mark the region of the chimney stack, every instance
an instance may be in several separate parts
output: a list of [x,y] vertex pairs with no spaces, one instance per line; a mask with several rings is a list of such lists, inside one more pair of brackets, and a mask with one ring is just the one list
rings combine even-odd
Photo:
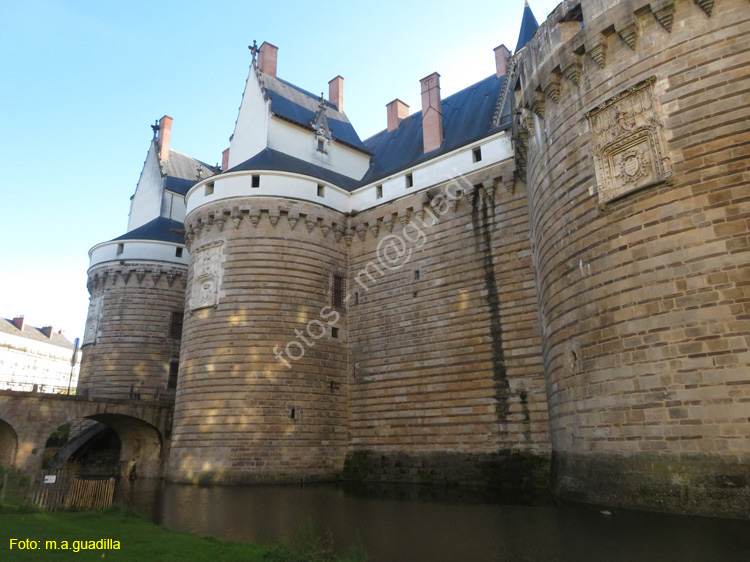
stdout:
[[343,78],[339,75],[329,81],[329,101],[335,105],[340,112],[343,112]]
[[40,330],[47,338],[51,338],[52,334],[54,330],[52,326],[45,326]]
[[157,140],[157,144],[159,148],[159,159],[166,162],[169,158],[169,149],[171,133],[171,128],[173,119],[166,115],[160,119]]
[[423,141],[424,153],[430,152],[440,147],[443,139],[441,99],[440,96],[439,73],[435,72],[421,80],[422,111]]
[[386,105],[387,109],[387,131],[389,132],[397,128],[401,120],[409,116],[409,106],[400,100],[396,99]]
[[24,316],[20,315],[22,316],[18,316],[14,317],[12,322],[16,328],[22,331],[23,330],[24,322]]
[[277,58],[278,48],[270,43],[264,41],[260,47],[258,61],[258,67],[263,73],[276,78],[277,64]]
[[504,44],[502,44],[494,49],[496,63],[496,67],[497,77],[501,77],[505,75],[508,69],[511,53]]
[[230,148],[226,148],[222,153],[222,171],[226,171],[229,167],[229,154]]

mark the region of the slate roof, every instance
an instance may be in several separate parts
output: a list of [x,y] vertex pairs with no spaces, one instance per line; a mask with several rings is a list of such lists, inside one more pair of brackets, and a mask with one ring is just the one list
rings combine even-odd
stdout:
[[151,240],[179,244],[184,244],[184,225],[182,222],[169,219],[165,217],[159,217],[125,234],[112,240],[112,241],[125,240]]
[[[319,97],[297,86],[278,78],[263,74],[262,82],[267,94],[271,99],[271,111],[280,117],[312,130],[311,125],[317,114],[319,105]],[[366,150],[360,138],[344,113],[339,111],[336,106],[329,101],[325,101],[326,116],[332,137],[337,140],[360,150]]]
[[13,323],[11,319],[0,318],[0,332],[21,337],[38,342],[45,343],[72,350],[74,349],[74,344],[58,332],[53,331],[50,338],[44,335],[40,328],[33,327],[28,325],[24,325],[23,330],[19,330]]
[[493,75],[442,100],[443,130],[443,141],[439,148],[426,154],[423,153],[422,117],[421,110],[402,120],[394,131],[383,130],[363,142],[365,147],[373,153],[368,170],[359,185],[365,185],[409,167],[454,150],[507,127],[493,127],[493,118],[504,78]]
[[528,3],[526,1],[517,44],[515,50],[516,53],[529,42],[539,27],[539,25]]
[[363,147],[371,153],[370,166],[361,180],[354,179],[270,148],[265,149],[248,160],[232,168],[226,172],[240,171],[269,170],[287,171],[317,178],[351,191],[407,168],[454,150],[508,127],[509,123],[497,127],[493,127],[493,118],[504,78],[493,75],[442,100],[443,127],[444,139],[439,148],[427,154],[423,154],[422,116],[421,110],[402,120],[397,128],[392,131],[384,130],[364,141]]
[[178,194],[184,196],[190,188],[196,183],[197,171],[199,166],[202,166],[203,170],[202,178],[204,179],[214,175],[213,166],[171,149],[169,151],[169,159],[165,161],[160,161],[161,174],[166,178],[165,188],[170,191]]
[[328,182],[349,191],[356,189],[361,183],[357,180],[327,169],[270,148],[266,148],[246,161],[226,171],[228,172],[264,170],[285,171],[302,174]]

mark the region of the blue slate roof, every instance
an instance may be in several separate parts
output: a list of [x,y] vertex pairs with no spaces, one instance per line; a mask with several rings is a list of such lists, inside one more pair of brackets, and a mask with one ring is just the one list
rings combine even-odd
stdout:
[[206,163],[170,149],[168,161],[160,161],[160,167],[162,174],[165,178],[165,189],[183,196],[186,195],[187,191],[195,184],[198,173],[198,168],[202,169],[202,178],[207,178],[214,174],[212,166]]
[[363,142],[365,147],[373,153],[368,170],[359,185],[365,185],[409,167],[456,149],[503,129],[504,127],[493,128],[492,121],[504,78],[493,75],[442,100],[443,130],[443,142],[439,148],[426,154],[423,153],[422,116],[421,110],[402,120],[394,131],[383,130]]
[[[271,101],[271,111],[278,116],[307,128],[311,130],[311,125],[317,114],[319,101],[319,97],[286,81],[267,75],[263,75],[263,84]],[[325,101],[327,121],[333,138],[350,146],[362,150],[366,149],[351,123],[343,112],[338,111],[337,107],[329,101]]]
[[529,42],[538,28],[540,27],[532,11],[527,2],[526,2],[517,44],[515,50],[516,53]]
[[354,179],[270,148],[266,148],[246,161],[226,171],[228,172],[265,170],[282,171],[297,173],[319,179],[350,191],[357,188],[360,182]]
[[112,240],[151,240],[179,244],[184,244],[184,225],[182,222],[169,219],[165,217],[159,217],[123,235]]

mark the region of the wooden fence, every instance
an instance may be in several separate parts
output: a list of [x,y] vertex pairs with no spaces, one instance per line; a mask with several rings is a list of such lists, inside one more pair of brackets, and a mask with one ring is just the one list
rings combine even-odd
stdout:
[[82,479],[68,472],[60,470],[36,475],[32,480],[29,490],[29,502],[48,510],[55,510],[72,507],[82,509],[108,509],[112,503],[115,485],[115,478],[99,479]]

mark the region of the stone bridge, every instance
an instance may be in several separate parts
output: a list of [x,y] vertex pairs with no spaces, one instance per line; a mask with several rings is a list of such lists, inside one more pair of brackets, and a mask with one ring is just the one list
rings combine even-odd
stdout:
[[173,404],[169,402],[116,399],[108,399],[14,391],[0,391],[0,466],[9,466],[28,473],[39,471],[42,465],[42,457],[47,440],[53,431],[67,422],[83,418],[106,424],[116,432],[121,441],[120,462],[120,473],[127,476],[134,469],[138,477],[155,478],[161,477],[168,453],[172,421]]

